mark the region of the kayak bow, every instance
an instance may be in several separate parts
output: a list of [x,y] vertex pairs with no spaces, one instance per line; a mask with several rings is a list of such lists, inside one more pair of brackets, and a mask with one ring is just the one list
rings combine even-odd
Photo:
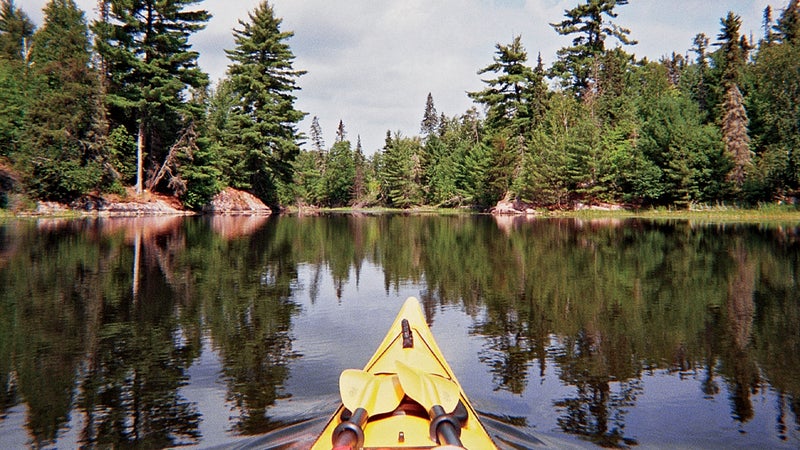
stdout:
[[340,387],[343,403],[333,415],[311,449],[381,448],[432,448],[442,445],[452,445],[470,449],[492,449],[496,448],[436,343],[417,299],[409,296],[383,341],[362,371],[348,369],[340,376]]

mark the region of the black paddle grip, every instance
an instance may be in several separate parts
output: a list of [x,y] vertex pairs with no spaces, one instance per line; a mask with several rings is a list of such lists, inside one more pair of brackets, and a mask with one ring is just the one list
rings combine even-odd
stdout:
[[461,425],[458,419],[451,414],[446,414],[443,408],[439,405],[434,405],[430,412],[431,419],[430,428],[431,439],[441,445],[453,445],[461,447],[463,446],[460,440],[461,429]]
[[359,448],[363,447],[365,437],[362,426],[366,423],[368,417],[364,408],[357,408],[348,421],[341,422],[334,430],[332,434],[333,447],[346,447]]

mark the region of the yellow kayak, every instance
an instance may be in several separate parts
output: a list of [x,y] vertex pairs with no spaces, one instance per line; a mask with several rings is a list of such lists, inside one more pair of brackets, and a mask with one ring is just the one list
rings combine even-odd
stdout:
[[363,370],[347,369],[340,376],[342,404],[328,422],[311,449],[365,449],[459,447],[469,449],[497,449],[479,419],[435,341],[417,299],[410,296],[404,304],[386,336]]

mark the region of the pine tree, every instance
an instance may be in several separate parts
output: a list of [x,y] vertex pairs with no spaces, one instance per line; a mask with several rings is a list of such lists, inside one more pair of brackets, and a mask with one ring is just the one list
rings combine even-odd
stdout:
[[482,91],[467,93],[473,100],[484,105],[487,110],[487,125],[496,130],[513,127],[515,135],[530,125],[530,114],[527,106],[531,97],[529,90],[536,85],[537,78],[533,70],[526,65],[527,59],[527,53],[522,45],[520,36],[515,36],[511,44],[507,45],[497,44],[493,63],[479,71],[478,74],[492,73],[497,74],[496,78],[482,81],[489,86]]
[[496,78],[482,81],[489,86],[482,91],[467,93],[471,98],[486,107],[486,125],[492,135],[493,162],[488,186],[492,192],[491,197],[497,193],[508,196],[515,190],[514,185],[521,175],[524,157],[530,132],[543,111],[546,93],[543,70],[535,71],[527,65],[527,53],[522,45],[520,36],[516,36],[510,45],[497,44],[494,62],[477,73],[496,73]]
[[[146,182],[152,188],[160,167],[167,164],[176,149],[174,145],[183,136],[194,117],[201,114],[200,105],[187,101],[186,94],[191,88],[205,88],[209,78],[197,65],[198,54],[192,50],[188,40],[191,34],[204,28],[210,16],[205,10],[186,11],[196,0],[145,0],[134,2],[123,0],[109,0],[93,27],[96,37],[96,48],[104,64],[105,78],[108,84],[108,101],[118,123],[137,131],[137,164],[136,191],[141,192]],[[148,157],[146,168],[144,159],[145,153]],[[145,168],[149,177],[145,181]]]
[[746,42],[741,40],[739,32],[741,25],[741,18],[730,11],[726,17],[720,20],[722,26],[721,31],[717,36],[718,41],[715,45],[719,46],[722,53],[723,61],[722,72],[722,81],[724,85],[735,84],[739,84],[741,79],[742,71],[746,62],[746,58],[749,47]]
[[727,177],[741,188],[745,180],[752,161],[753,153],[750,149],[750,138],[748,132],[748,119],[744,104],[744,99],[737,85],[732,83],[727,90],[722,110],[724,115],[721,120],[721,128],[726,148],[728,153],[734,162],[734,168]]
[[606,52],[605,42],[607,38],[613,37],[625,45],[633,45],[637,42],[629,38],[630,30],[624,28],[605,20],[604,15],[611,19],[616,18],[618,14],[614,11],[615,7],[628,4],[628,0],[586,0],[586,2],[570,10],[565,11],[566,20],[551,25],[557,33],[563,36],[577,35],[572,42],[572,46],[560,49],[557,54],[559,59],[553,64],[552,75],[562,78],[565,84],[572,87],[573,91],[580,97],[585,96],[595,80],[596,58]]
[[696,54],[695,63],[690,67],[691,71],[688,77],[684,77],[690,84],[688,89],[692,97],[698,104],[702,113],[707,118],[711,116],[710,105],[711,98],[709,82],[709,68],[707,51],[710,40],[704,33],[698,33],[693,40],[694,45],[690,50]]
[[772,29],[773,27],[773,22],[772,9],[770,5],[767,5],[763,12],[763,17],[762,26],[764,34],[763,37],[763,41],[767,44],[771,44],[774,40],[775,36]]
[[247,189],[274,207],[278,206],[275,191],[278,183],[289,183],[292,178],[292,163],[300,151],[298,142],[302,137],[296,127],[306,114],[294,108],[295,97],[293,92],[298,89],[295,80],[305,72],[292,69],[294,55],[286,42],[294,33],[281,31],[282,19],[276,17],[273,8],[267,1],[263,1],[248,15],[249,21],[239,21],[240,28],[234,30],[235,49],[226,51],[232,63],[228,72],[234,92],[239,100],[231,116],[229,129],[224,142],[235,153],[239,155],[240,162],[230,182],[236,187]]

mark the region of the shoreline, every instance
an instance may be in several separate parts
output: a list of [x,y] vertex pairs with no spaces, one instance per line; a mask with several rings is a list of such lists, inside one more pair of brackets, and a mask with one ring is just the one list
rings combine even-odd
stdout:
[[688,209],[668,208],[664,207],[642,209],[589,207],[567,210],[554,210],[540,209],[501,213],[483,212],[464,208],[454,209],[450,208],[422,207],[406,209],[396,209],[383,207],[371,208],[316,208],[289,206],[277,214],[266,207],[223,207],[218,205],[199,211],[188,210],[176,203],[156,198],[142,200],[109,202],[102,207],[78,208],[63,204],[40,202],[35,210],[16,212],[0,208],[0,220],[17,219],[61,218],[73,219],[90,218],[115,218],[175,216],[228,216],[309,215],[340,214],[368,215],[391,214],[422,215],[491,215],[498,217],[529,219],[570,218],[587,220],[598,219],[696,220],[715,222],[745,222],[750,223],[773,222],[795,222],[800,226],[800,208],[793,205],[764,205],[754,208],[746,208],[723,206],[698,206]]

